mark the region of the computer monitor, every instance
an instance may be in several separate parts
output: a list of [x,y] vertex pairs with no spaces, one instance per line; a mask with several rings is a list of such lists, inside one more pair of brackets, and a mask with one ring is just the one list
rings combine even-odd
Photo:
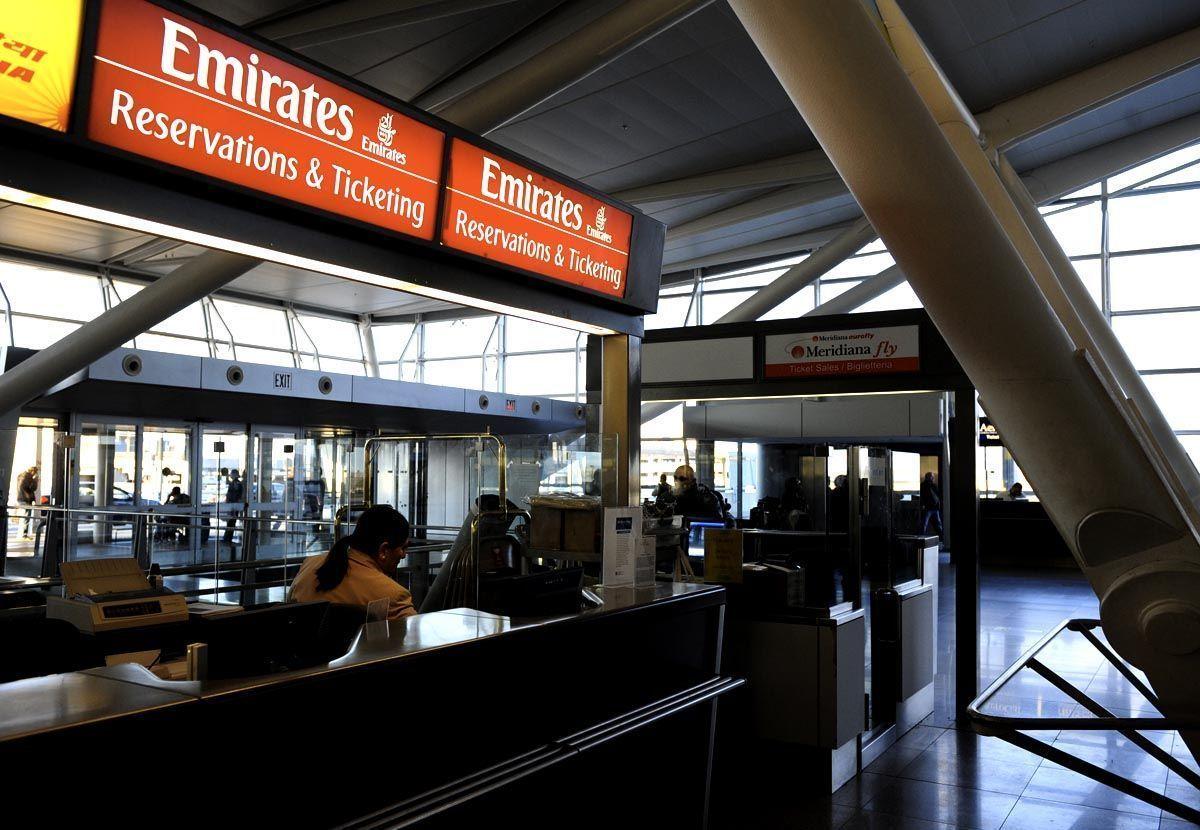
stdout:
[[524,575],[485,579],[480,582],[480,610],[510,616],[541,616],[578,611],[581,601],[584,571],[582,567],[576,567]]
[[194,628],[195,639],[208,645],[207,665],[209,678],[246,677],[280,672],[326,662],[342,655],[332,653],[323,636],[323,626],[330,603],[323,601],[277,604],[253,610],[197,619]]

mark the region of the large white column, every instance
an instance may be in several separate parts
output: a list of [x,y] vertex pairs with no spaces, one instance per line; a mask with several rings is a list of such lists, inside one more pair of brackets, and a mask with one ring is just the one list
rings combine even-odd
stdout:
[[[981,148],[979,129],[965,109],[895,0],[877,0],[877,6],[886,26],[895,53],[959,159],[968,172],[1077,348],[1084,349],[1093,357],[1108,382],[1136,403],[1163,455],[1193,502],[1200,497],[1200,477],[1124,350],[1015,173],[1006,161],[998,160],[1008,172],[1008,186]],[[1022,193],[1027,204],[1022,211],[1015,200]]]
[[1148,452],[1145,432],[1095,367],[1095,357],[1074,342],[864,7],[856,2],[730,0],[732,6],[885,243],[981,395],[984,404],[1099,597],[1106,634],[1119,652],[1148,673],[1166,713],[1190,717],[1200,716],[1200,558],[1192,512]]

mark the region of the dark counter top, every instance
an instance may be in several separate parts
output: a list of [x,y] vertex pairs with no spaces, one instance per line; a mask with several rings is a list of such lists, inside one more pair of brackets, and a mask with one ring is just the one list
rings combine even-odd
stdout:
[[724,602],[724,589],[719,586],[662,582],[640,589],[597,589],[604,605],[576,613],[542,618],[511,618],[463,608],[418,615],[398,621],[363,625],[347,654],[328,663],[285,672],[248,677],[202,681],[163,681],[138,664],[127,664],[0,684],[0,741],[104,719],[138,714],[149,710],[235,694],[405,658],[437,650],[457,647],[534,628],[582,623],[590,619],[662,607],[681,602],[715,604]]

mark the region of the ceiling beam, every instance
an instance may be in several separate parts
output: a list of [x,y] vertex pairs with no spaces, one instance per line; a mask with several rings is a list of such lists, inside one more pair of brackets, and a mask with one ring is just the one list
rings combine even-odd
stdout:
[[789,186],[669,228],[667,232],[667,244],[676,243],[716,230],[816,204],[838,197],[849,195],[849,191],[839,178],[809,184]]
[[728,249],[722,252],[684,260],[668,261],[663,267],[665,273],[689,272],[697,268],[706,268],[725,265],[731,265],[764,258],[790,255],[817,248],[827,243],[843,230],[853,224],[843,222],[793,234],[754,244]]
[[155,237],[129,248],[125,251],[103,260],[104,264],[115,264],[132,265],[185,245],[185,243],[172,239]]
[[411,104],[429,112],[439,113],[451,102],[538,54],[550,46],[573,35],[577,30],[610,10],[619,0],[605,0],[599,3],[592,0],[561,0],[556,6],[499,42],[490,44],[488,48],[468,62],[434,81],[410,99]]
[[453,101],[437,114],[464,128],[486,135],[636,48],[706,5],[713,0],[628,0],[616,9],[584,26],[569,37],[549,46],[536,55]]
[[254,27],[256,33],[293,49],[302,49],[362,36],[380,33],[405,26],[508,4],[516,0],[338,0],[331,3],[275,18]]
[[877,236],[869,221],[864,217],[801,262],[791,267],[776,279],[759,289],[716,321],[722,323],[755,321],[817,280],[865,246],[875,240]]
[[1035,202],[1041,205],[1055,200],[1066,194],[1200,140],[1200,112],[1141,131],[1022,173],[1021,177]]
[[646,204],[675,199],[713,195],[758,187],[775,187],[790,184],[808,183],[836,179],[838,175],[832,164],[821,150],[817,149],[699,174],[622,190],[612,194],[618,199],[637,204]]
[[397,29],[411,25],[510,4],[517,0],[343,0],[329,6],[322,6],[259,27],[257,33],[293,49],[303,49]]
[[907,279],[899,267],[894,265],[875,275],[866,278],[856,285],[832,299],[817,306],[802,316],[814,316],[850,313],[890,290],[904,283]]
[[1003,150],[1021,141],[1200,64],[1200,28],[1196,28],[1099,64],[1002,103],[978,116],[979,123],[991,146]]

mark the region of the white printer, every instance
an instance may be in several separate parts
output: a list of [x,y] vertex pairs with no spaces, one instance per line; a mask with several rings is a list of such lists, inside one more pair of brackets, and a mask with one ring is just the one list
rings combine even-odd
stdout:
[[152,587],[135,558],[101,558],[62,563],[60,569],[66,589],[66,597],[47,597],[46,614],[48,618],[66,620],[83,633],[100,633],[114,630],[185,621],[189,618],[186,598],[167,589]]

